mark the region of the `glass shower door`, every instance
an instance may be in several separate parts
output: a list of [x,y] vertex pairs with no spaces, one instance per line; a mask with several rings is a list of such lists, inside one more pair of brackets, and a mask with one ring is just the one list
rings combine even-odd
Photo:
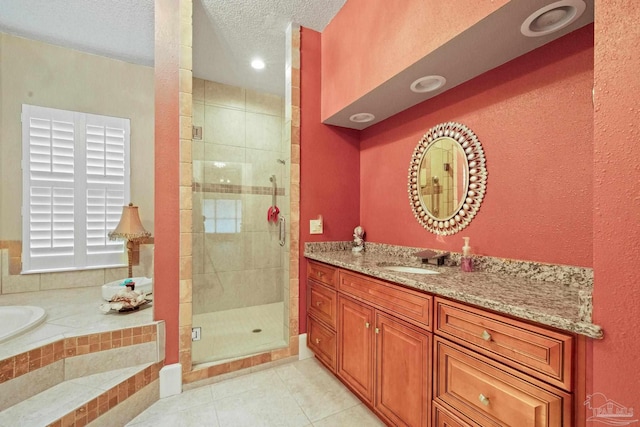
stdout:
[[281,246],[281,241],[288,233],[280,219],[289,217],[288,154],[290,150],[283,141],[283,99],[276,96],[201,80],[205,88],[202,100],[194,95],[193,121],[195,126],[203,126],[203,139],[193,143],[193,328],[199,328],[200,340],[192,343],[193,364],[219,362],[288,346],[288,242]]

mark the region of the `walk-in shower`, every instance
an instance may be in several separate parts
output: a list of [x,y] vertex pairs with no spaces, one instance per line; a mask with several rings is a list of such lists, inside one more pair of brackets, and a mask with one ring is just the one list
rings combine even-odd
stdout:
[[288,346],[289,329],[289,248],[286,225],[289,214],[289,177],[290,143],[285,135],[283,98],[277,96],[194,78],[193,93],[193,124],[202,128],[202,140],[192,141],[193,171],[193,283],[192,293],[193,327],[200,328],[200,340],[192,342],[192,363],[197,364],[224,361]]

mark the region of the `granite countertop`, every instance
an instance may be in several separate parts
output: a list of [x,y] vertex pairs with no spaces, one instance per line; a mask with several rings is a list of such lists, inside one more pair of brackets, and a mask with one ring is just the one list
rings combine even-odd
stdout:
[[[580,268],[498,260],[476,259],[478,265],[487,267],[484,271],[462,272],[456,264],[460,254],[451,254],[448,266],[423,265],[415,256],[406,256],[420,248],[405,248],[386,245],[368,246],[364,252],[352,253],[350,244],[339,244],[335,242],[306,244],[304,257],[318,261],[455,300],[464,302],[567,331],[598,339],[603,337],[603,330],[591,322],[591,290],[588,275],[583,274]],[[399,265],[428,268],[441,274],[417,274],[392,271],[382,268],[386,265]],[[513,271],[516,262],[520,271],[516,275],[496,271]]]

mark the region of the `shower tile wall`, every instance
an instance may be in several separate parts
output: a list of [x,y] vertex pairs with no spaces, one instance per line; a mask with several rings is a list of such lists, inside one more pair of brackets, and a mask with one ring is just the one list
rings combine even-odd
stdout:
[[[278,190],[277,205],[288,220],[289,193],[283,190],[287,187],[290,150],[283,145],[283,129],[284,101],[279,96],[194,78],[193,83],[193,125],[203,127],[202,140],[194,140],[192,145],[194,184],[193,201],[193,313],[198,314],[283,301],[285,272],[283,249],[278,242],[278,225],[267,222],[267,211],[272,202],[272,184],[268,178],[275,174]],[[285,160],[286,164],[279,163],[278,159]]]

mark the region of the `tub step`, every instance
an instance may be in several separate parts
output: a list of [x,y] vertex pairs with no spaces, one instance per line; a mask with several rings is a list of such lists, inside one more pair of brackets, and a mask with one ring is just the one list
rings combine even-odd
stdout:
[[[0,413],[0,426],[38,426],[87,425],[117,405],[122,403],[157,380],[157,367],[153,362],[144,364],[85,376],[62,382],[44,391],[10,407]],[[153,385],[157,388],[157,383]]]

